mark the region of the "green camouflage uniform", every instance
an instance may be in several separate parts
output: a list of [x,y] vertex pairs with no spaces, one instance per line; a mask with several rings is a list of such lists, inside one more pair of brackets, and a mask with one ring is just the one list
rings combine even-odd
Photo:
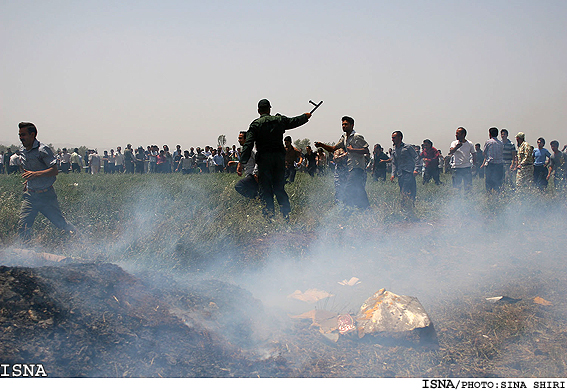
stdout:
[[275,115],[263,114],[250,124],[245,143],[243,147],[240,162],[243,165],[247,163],[255,144],[256,147],[256,162],[258,166],[259,192],[268,215],[273,216],[274,212],[274,194],[279,204],[282,213],[286,218],[291,210],[288,196],[284,189],[285,181],[284,177],[285,167],[285,149],[283,143],[283,135],[286,130],[295,128],[305,124],[308,120],[307,115],[303,114],[299,116],[290,118],[282,115]]
[[516,186],[520,189],[525,189],[531,187],[533,184],[533,165],[534,161],[533,152],[533,147],[529,145],[525,140],[519,147],[517,152],[518,160],[518,170],[516,178]]

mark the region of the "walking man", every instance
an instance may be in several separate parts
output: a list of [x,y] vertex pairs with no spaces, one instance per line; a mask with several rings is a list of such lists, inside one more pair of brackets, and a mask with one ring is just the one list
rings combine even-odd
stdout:
[[260,116],[251,123],[247,132],[246,137],[237,171],[238,175],[242,175],[243,167],[250,158],[252,150],[256,145],[256,162],[258,166],[259,190],[264,206],[264,213],[270,218],[274,216],[274,194],[276,197],[282,214],[287,220],[291,209],[288,196],[284,189],[285,183],[284,175],[285,169],[285,149],[283,143],[283,135],[286,130],[292,129],[307,123],[312,114],[307,113],[294,117],[288,117],[281,115],[270,115],[271,109],[270,101],[263,99],[258,102],[258,112]]
[[56,157],[48,146],[39,142],[36,138],[37,130],[34,124],[22,121],[19,125],[19,137],[23,147],[21,151],[21,159],[23,170],[22,177],[26,180],[24,184],[24,191],[19,223],[19,230],[20,238],[25,242],[29,242],[31,238],[31,228],[39,211],[57,227],[68,232],[76,231],[74,227],[66,221],[62,214],[53,185],[58,173]]
[[417,168],[418,162],[418,156],[414,147],[410,145],[403,143],[403,135],[400,130],[396,130],[392,134],[393,149],[391,157],[392,161],[392,174],[390,179],[393,183],[395,177],[397,177],[401,195],[402,196],[401,203],[402,211],[407,214],[406,218],[416,218],[413,209],[415,203],[416,193],[416,182],[415,178],[418,174]]
[[302,153],[297,148],[292,145],[292,139],[289,135],[284,138],[285,156],[285,173],[284,177],[285,179],[285,183],[293,183],[295,179],[297,167],[300,167],[303,161]]
[[427,139],[423,141],[423,150],[421,154],[421,157],[425,166],[423,178],[423,184],[429,183],[432,178],[437,186],[441,184],[439,177],[439,162],[440,154],[438,150],[434,148],[431,140]]
[[328,145],[320,142],[315,142],[316,148],[322,148],[332,154],[337,150],[342,149],[346,151],[347,157],[346,161],[348,172],[345,186],[341,186],[344,190],[343,196],[340,201],[348,205],[352,205],[364,210],[370,206],[365,188],[366,180],[366,162],[365,155],[369,154],[369,146],[362,135],[354,131],[354,119],[345,115],[342,119],[342,128],[344,133],[337,143],[333,146]]
[[381,180],[383,183],[386,179],[386,175],[387,165],[390,161],[390,159],[383,151],[383,149],[380,144],[375,144],[373,154],[373,160],[372,175],[375,181]]

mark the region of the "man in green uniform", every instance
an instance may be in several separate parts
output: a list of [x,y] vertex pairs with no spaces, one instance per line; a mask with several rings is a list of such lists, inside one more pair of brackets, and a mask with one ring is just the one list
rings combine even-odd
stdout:
[[275,194],[283,216],[287,219],[291,210],[288,196],[284,189],[285,181],[284,177],[285,169],[285,151],[283,143],[283,135],[286,131],[300,126],[307,123],[312,114],[307,113],[291,118],[280,115],[270,115],[271,107],[270,102],[266,99],[261,99],[258,104],[258,112],[260,116],[251,123],[249,127],[239,163],[237,167],[237,173],[241,176],[243,166],[247,163],[255,144],[256,148],[256,162],[258,166],[259,192],[265,208],[264,212],[269,218],[274,216],[274,196]]
[[517,157],[517,166],[516,187],[520,190],[525,190],[529,188],[533,185],[533,173],[534,169],[533,166],[534,162],[533,151],[533,147],[525,141],[525,135],[523,132],[519,132],[516,136],[517,146],[518,146]]

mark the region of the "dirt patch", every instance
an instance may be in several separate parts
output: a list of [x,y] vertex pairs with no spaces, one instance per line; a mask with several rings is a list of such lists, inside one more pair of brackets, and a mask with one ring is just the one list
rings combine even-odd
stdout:
[[[0,362],[5,364],[24,363],[42,363],[50,377],[401,377],[565,377],[567,373],[567,329],[564,321],[567,308],[564,298],[567,278],[561,267],[536,271],[515,272],[499,290],[479,284],[476,294],[454,292],[451,299],[441,298],[426,309],[436,326],[439,348],[424,347],[407,340],[386,337],[355,339],[342,337],[335,343],[326,339],[311,322],[292,319],[286,314],[267,308],[247,291],[229,283],[212,280],[183,281],[156,273],[130,274],[115,264],[92,262],[60,264],[40,267],[0,266]],[[518,301],[488,302],[485,293],[508,295]]]
[[[201,325],[207,318],[220,329],[222,322],[215,321],[215,314],[230,305],[230,300],[213,302],[214,290],[222,290],[222,296],[231,298],[230,286],[209,281],[198,289],[210,291],[209,296],[189,291],[170,289],[166,292],[156,292],[157,288],[145,283],[112,264],[85,263],[33,268],[0,266],[0,355],[2,363],[41,363],[50,377],[247,377],[265,373],[269,376],[281,374],[276,367],[269,369],[264,366],[271,360],[251,361],[244,358],[240,350],[228,338],[214,334],[214,328]],[[241,316],[235,329],[250,330],[250,325],[245,324],[246,318]],[[233,337],[246,339],[246,334]],[[189,317],[194,320],[190,323],[186,322]]]

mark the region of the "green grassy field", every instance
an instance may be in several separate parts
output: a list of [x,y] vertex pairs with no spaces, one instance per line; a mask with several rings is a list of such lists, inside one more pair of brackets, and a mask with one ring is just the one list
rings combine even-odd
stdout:
[[[234,262],[242,261],[242,255],[232,249],[243,249],[246,260],[253,265],[260,262],[261,252],[255,257],[249,245],[257,240],[276,235],[293,235],[300,232],[303,237],[322,232],[329,234],[336,230],[353,229],[363,235],[378,229],[383,230],[392,225],[403,224],[403,216],[399,211],[399,189],[396,183],[368,181],[367,191],[371,204],[370,211],[361,212],[335,205],[332,175],[311,177],[299,172],[296,181],[286,187],[292,207],[290,222],[285,222],[279,215],[271,224],[262,216],[260,202],[241,197],[233,188],[238,178],[235,174],[182,175],[178,174],[115,175],[59,174],[55,186],[64,215],[81,231],[81,240],[69,237],[54,227],[40,214],[34,226],[35,243],[53,252],[88,258],[111,255],[115,260],[136,259],[140,262],[161,262],[172,268],[195,268],[211,257],[225,253]],[[442,175],[443,186],[418,183],[416,213],[422,221],[435,222],[452,217],[448,206],[452,201],[464,197],[450,187],[450,176]],[[17,226],[22,184],[22,179],[16,176],[3,176],[0,185],[1,204],[0,209],[0,240],[5,247],[17,241]],[[473,193],[466,197],[466,206],[458,212],[471,219],[484,219],[490,216],[505,203],[518,199],[513,193],[506,191],[499,197],[487,197],[482,180],[475,179]],[[551,186],[547,193],[537,195],[539,202],[549,203],[564,202],[564,198],[554,195]],[[288,249],[292,254],[295,246],[301,254],[305,242],[300,240],[291,242]]]

